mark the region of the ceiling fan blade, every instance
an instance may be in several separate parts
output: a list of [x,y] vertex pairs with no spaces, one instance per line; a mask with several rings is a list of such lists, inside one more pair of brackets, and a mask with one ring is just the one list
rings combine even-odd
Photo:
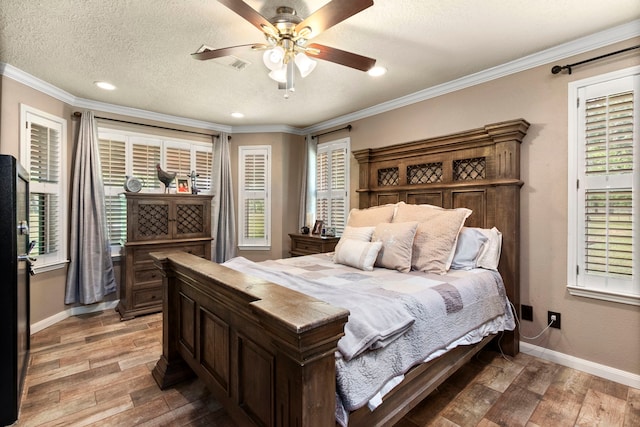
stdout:
[[190,55],[195,59],[204,60],[217,58],[232,55],[235,53],[239,53],[242,51],[246,51],[247,46],[252,48],[250,49],[262,49],[268,47],[263,44],[247,44],[245,45],[241,45],[230,47],[223,48],[219,49],[209,49],[205,47],[196,52]]
[[278,31],[275,26],[259,13],[243,1],[239,0],[217,0],[222,4],[236,13],[262,31],[271,34],[278,34]]
[[375,65],[376,61],[375,59],[356,54],[327,46],[318,44],[311,44],[306,47],[310,49],[306,53],[311,56],[320,59],[332,62],[349,67],[363,71],[367,71]]
[[310,28],[311,32],[304,38],[309,39],[318,35],[327,29],[341,22],[367,8],[374,4],[373,0],[351,0],[347,1],[341,0],[333,0],[316,11],[297,25],[295,29],[296,33],[300,33],[306,27]]

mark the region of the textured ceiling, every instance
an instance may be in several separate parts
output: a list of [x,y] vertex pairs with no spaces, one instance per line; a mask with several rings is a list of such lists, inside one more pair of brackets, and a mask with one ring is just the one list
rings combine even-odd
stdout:
[[[217,60],[197,61],[189,56],[203,44],[215,48],[264,42],[263,33],[215,0],[94,0],[68,1],[3,0],[0,9],[0,60],[80,98],[214,123],[237,126],[278,125],[305,127],[351,113],[502,64],[640,18],[640,1],[636,0],[431,0],[376,0],[374,5],[314,38],[316,42],[374,58],[389,71],[384,77],[373,78],[362,72],[321,60],[312,74],[304,79],[296,78],[296,93],[287,99],[268,76],[259,52],[247,51],[238,57],[252,63],[240,72]],[[248,4],[269,19],[279,5],[293,6],[303,18],[326,4],[326,0],[288,0],[266,1],[246,0]],[[114,92],[103,92],[92,84],[98,80],[106,80],[118,86]],[[229,116],[234,111],[245,113],[244,119],[234,119]]]

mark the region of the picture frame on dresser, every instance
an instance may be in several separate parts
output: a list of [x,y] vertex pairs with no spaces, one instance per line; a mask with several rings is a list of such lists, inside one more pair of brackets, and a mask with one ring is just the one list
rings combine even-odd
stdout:
[[185,178],[177,178],[176,193],[179,194],[192,194],[191,187],[189,179]]
[[312,230],[312,234],[315,235],[320,235],[324,224],[322,220],[316,220],[314,226]]

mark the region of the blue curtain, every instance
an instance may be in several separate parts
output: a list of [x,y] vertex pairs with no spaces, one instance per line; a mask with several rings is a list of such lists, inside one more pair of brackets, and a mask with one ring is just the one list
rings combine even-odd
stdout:
[[109,247],[104,200],[104,190],[101,174],[97,127],[92,111],[86,111],[82,114],[74,158],[74,166],[72,188],[70,243],[70,263],[67,276],[65,296],[65,304],[90,304],[102,301],[104,297],[116,290],[116,282]]

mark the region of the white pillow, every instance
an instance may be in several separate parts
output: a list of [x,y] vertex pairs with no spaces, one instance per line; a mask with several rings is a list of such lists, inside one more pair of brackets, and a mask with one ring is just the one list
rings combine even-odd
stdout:
[[333,261],[335,263],[351,266],[366,271],[372,271],[378,254],[382,246],[382,242],[365,242],[356,240],[346,239],[343,241],[341,240],[340,244],[336,246]]
[[488,242],[485,244],[483,249],[480,253],[477,262],[477,266],[483,268],[497,271],[500,258],[502,241],[502,233],[495,227],[489,229],[476,229],[481,232],[488,238]]
[[340,240],[348,240],[346,239],[357,240],[367,242],[371,241],[372,236],[374,232],[375,228],[374,226],[366,227],[358,227],[346,226],[341,236]]
[[477,261],[481,252],[484,248],[489,239],[479,230],[475,228],[463,227],[458,235],[458,239],[454,257],[451,264],[451,269],[465,270],[469,270],[477,267]]

